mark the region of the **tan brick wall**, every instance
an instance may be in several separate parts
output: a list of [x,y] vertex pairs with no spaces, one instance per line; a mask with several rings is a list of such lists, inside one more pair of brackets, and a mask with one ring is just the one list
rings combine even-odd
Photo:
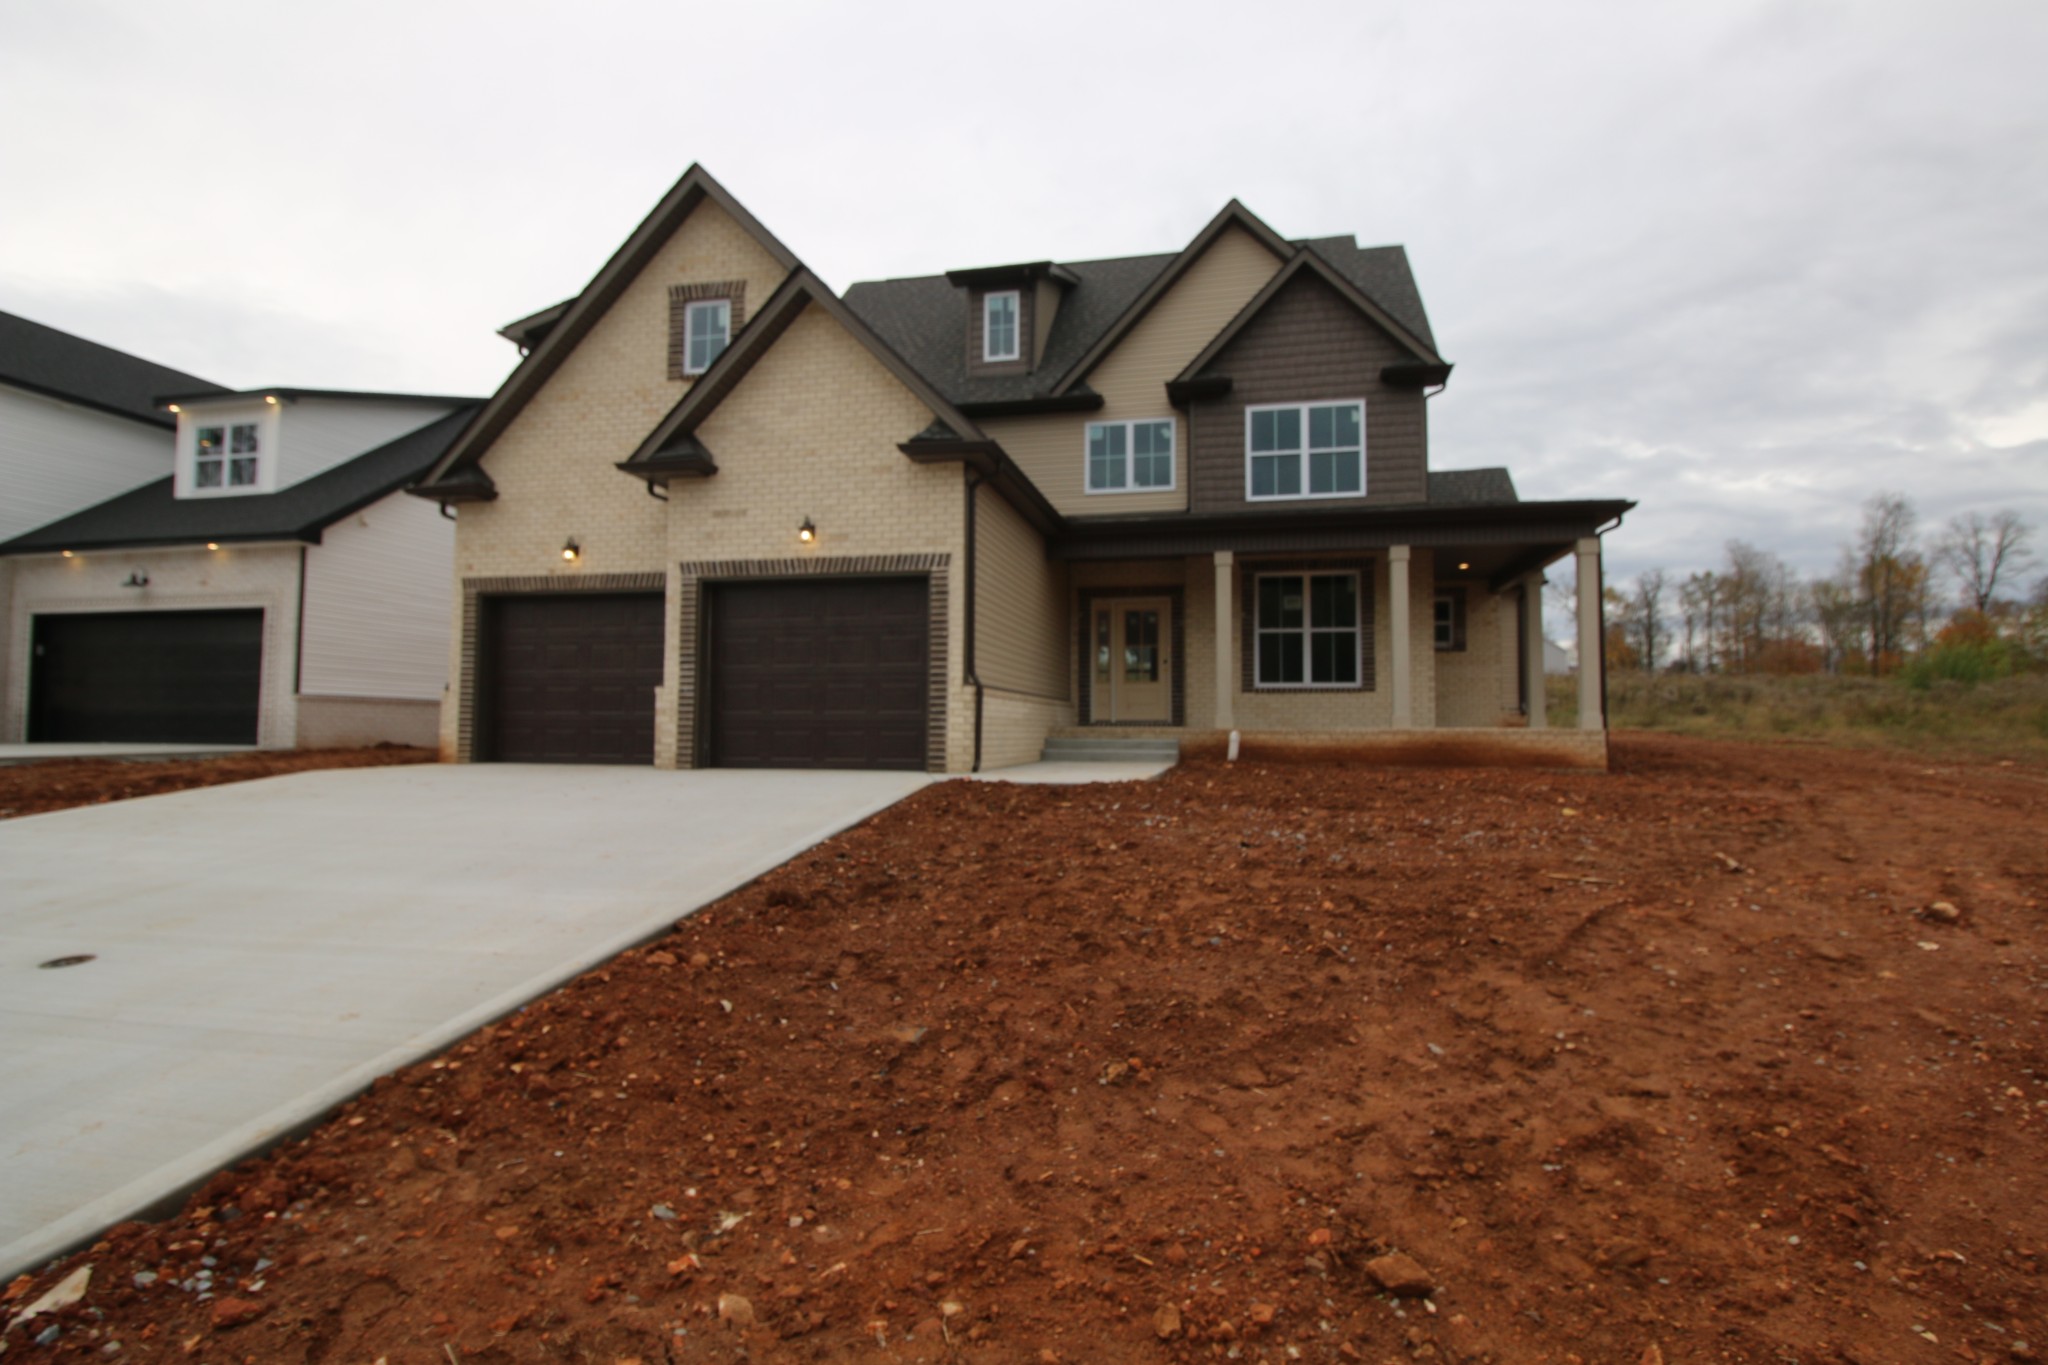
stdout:
[[[486,453],[482,465],[500,491],[496,502],[463,505],[458,512],[456,570],[458,578],[663,572],[671,561],[667,506],[648,495],[642,482],[616,470],[694,381],[669,378],[667,370],[671,285],[744,280],[750,309],[770,296],[787,274],[752,237],[709,198],[695,209]],[[445,753],[455,752],[458,707],[445,703],[440,732]],[[460,601],[450,633],[450,677],[460,678]],[[560,550],[572,536],[582,549],[576,564],[563,563]]]
[[304,748],[349,747],[388,743],[433,747],[438,735],[439,702],[365,698],[313,697],[301,697],[298,706],[298,746]]
[[1439,724],[1449,727],[1497,726],[1519,718],[1515,674],[1514,599],[1498,597],[1487,592],[1482,583],[1466,583],[1466,649],[1436,652],[1436,708]]
[[[1106,400],[1097,412],[984,420],[983,426],[1064,515],[1105,516],[1186,509],[1188,502],[1188,422],[1167,401],[1164,385],[1184,368],[1277,272],[1283,263],[1241,228],[1226,229],[1084,382]],[[1085,431],[1089,422],[1171,417],[1175,426],[1176,489],[1168,492],[1131,492],[1091,495],[1086,492]]]
[[[1241,730],[1240,759],[1248,761],[1324,760],[1392,766],[1525,767],[1552,769],[1606,769],[1608,737],[1604,731],[1446,728],[1361,733],[1353,730],[1311,731]],[[1184,740],[1183,756],[1218,756],[1224,749],[1227,735],[1214,731]]]
[[984,697],[982,767],[985,771],[1039,761],[1047,734],[1075,723],[1072,704],[989,689]]
[[[896,447],[932,421],[932,413],[822,308],[807,308],[696,433],[720,465],[713,478],[672,483],[666,561],[778,560],[937,554],[948,556],[950,601],[945,624],[945,770],[965,771],[972,763],[972,693],[961,677],[961,562],[964,551],[965,480],[959,465],[918,465]],[[677,665],[694,642],[672,639],[667,687],[672,696],[678,686]],[[817,539],[807,547],[797,541],[797,526],[808,516],[817,526]]]
[[[297,742],[296,658],[300,548],[296,545],[228,546],[213,552],[198,546],[129,551],[81,552],[69,560],[55,555],[17,558],[8,629],[10,658],[28,661],[32,615],[43,613],[156,610],[261,608],[264,612],[258,742],[264,748],[290,748]],[[8,742],[25,735],[30,667],[18,667],[9,676],[0,734]],[[121,586],[130,575],[140,573],[149,580],[142,589]]]

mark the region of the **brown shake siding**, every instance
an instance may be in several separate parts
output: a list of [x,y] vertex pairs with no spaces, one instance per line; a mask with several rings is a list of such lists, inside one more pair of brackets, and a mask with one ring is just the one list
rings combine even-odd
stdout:
[[1065,623],[1066,582],[1064,566],[1047,560],[1043,539],[1000,494],[985,486],[976,490],[976,670],[983,685],[1053,700],[1067,700],[1069,668]]
[[[1305,272],[1285,286],[1206,367],[1203,374],[1230,377],[1233,386],[1225,398],[1194,403],[1190,413],[1190,512],[1242,511],[1248,507],[1375,505],[1424,502],[1427,488],[1426,404],[1419,390],[1389,388],[1378,379],[1383,366],[1414,358],[1322,281]],[[1246,497],[1245,410],[1249,405],[1362,398],[1366,406],[1366,493],[1364,497],[1250,503]]]

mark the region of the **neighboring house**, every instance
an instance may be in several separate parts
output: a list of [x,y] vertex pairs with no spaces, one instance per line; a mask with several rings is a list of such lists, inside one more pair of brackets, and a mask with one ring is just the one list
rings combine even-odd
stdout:
[[[5,333],[23,346],[4,353],[7,374],[40,373],[36,396],[65,417],[0,426],[0,453],[10,477],[50,491],[0,545],[7,590],[0,662],[0,740],[259,744],[268,747],[434,741],[444,681],[454,527],[400,490],[433,465],[471,413],[473,399],[277,388],[238,393],[28,324]],[[67,412],[96,402],[134,427],[93,431]],[[99,485],[80,497],[79,465],[105,466]],[[0,382],[0,416],[30,409],[5,386]]]
[[[1210,744],[1237,730],[1251,747],[1287,741],[1595,765],[1606,759],[1597,673],[1579,732],[1544,726],[1539,586],[1545,565],[1576,554],[1581,582],[1598,581],[1599,535],[1631,502],[1520,502],[1505,470],[1430,471],[1425,397],[1448,378],[1401,248],[1359,249],[1349,237],[1286,240],[1234,201],[1178,253],[1090,262],[1032,262],[858,285],[841,300],[703,170],[692,167],[577,297],[506,327],[526,357],[414,493],[458,508],[456,626],[443,748],[459,759],[649,762],[662,766],[866,766],[958,771],[1028,762],[1054,734],[1164,735]],[[1598,607],[1579,627],[1599,639]]]
[[1572,651],[1565,646],[1546,638],[1544,642],[1544,672],[1550,675],[1567,675],[1575,671],[1575,663]]

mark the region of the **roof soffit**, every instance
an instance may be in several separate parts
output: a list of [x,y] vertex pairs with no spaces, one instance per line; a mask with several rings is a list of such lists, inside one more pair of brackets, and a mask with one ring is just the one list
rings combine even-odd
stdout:
[[601,318],[701,203],[710,200],[735,221],[787,272],[801,271],[801,262],[700,165],[693,164],[582,290],[482,408],[423,482],[431,485],[459,467],[477,463]]

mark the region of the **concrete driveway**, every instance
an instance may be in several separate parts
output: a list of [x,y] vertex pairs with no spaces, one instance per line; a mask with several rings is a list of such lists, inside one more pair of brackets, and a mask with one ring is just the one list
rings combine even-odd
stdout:
[[[627,768],[446,765],[312,772],[0,822],[0,1282],[154,1205],[318,1115],[389,1071],[441,1047],[928,783],[925,774],[672,772]],[[38,965],[89,953],[94,960],[65,968]]]

